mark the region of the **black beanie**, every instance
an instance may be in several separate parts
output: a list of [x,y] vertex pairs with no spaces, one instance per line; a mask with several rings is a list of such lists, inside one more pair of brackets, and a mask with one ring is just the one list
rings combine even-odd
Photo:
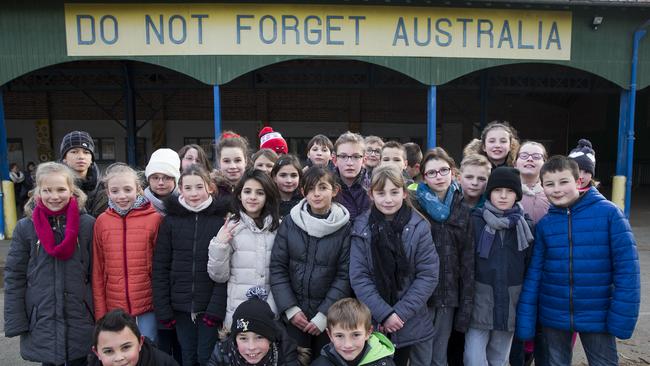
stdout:
[[262,336],[272,342],[276,342],[276,336],[275,315],[266,301],[267,293],[264,288],[257,286],[248,290],[246,295],[248,299],[239,305],[234,312],[231,327],[231,332],[233,339],[240,333],[250,331]]
[[522,198],[522,185],[519,170],[515,168],[504,166],[493,169],[489,177],[486,188],[486,193],[488,200],[493,189],[500,188],[508,188],[513,190],[516,194],[516,201],[520,201]]
[[60,154],[61,160],[65,159],[65,156],[68,151],[74,148],[82,148],[87,150],[91,152],[93,161],[95,161],[95,148],[94,141],[88,133],[84,131],[72,131],[65,135],[62,140],[60,147]]
[[578,146],[571,151],[568,157],[574,160],[578,165],[580,170],[583,170],[589,172],[593,175],[595,175],[595,165],[596,161],[595,156],[595,152],[590,141],[586,139],[580,139],[578,142]]

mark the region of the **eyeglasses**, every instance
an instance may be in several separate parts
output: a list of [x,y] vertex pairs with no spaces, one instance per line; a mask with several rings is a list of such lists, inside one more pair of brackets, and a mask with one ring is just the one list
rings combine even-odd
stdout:
[[451,171],[451,169],[446,167],[445,167],[438,170],[430,170],[424,173],[424,176],[431,179],[435,178],[437,175],[444,176],[448,175]]
[[530,153],[523,152],[518,154],[518,158],[523,159],[521,160],[526,160],[530,157],[532,157],[533,160],[542,160],[543,158],[543,154],[539,153],[534,153],[530,154]]
[[381,155],[381,149],[368,149],[365,151],[366,155],[372,156],[370,155]]
[[363,157],[364,156],[356,154],[354,155],[348,155],[342,154],[340,155],[336,155],[337,159],[344,161],[352,161],[356,162],[360,161]]
[[149,180],[158,181],[168,182],[174,179],[174,177],[166,176],[167,175],[163,175],[159,176],[151,176],[150,175]]

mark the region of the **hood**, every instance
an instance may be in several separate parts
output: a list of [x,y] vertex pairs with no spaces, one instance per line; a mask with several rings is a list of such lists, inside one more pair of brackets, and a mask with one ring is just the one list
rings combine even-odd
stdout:
[[350,220],[350,215],[348,210],[342,205],[336,202],[332,202],[331,211],[329,215],[326,219],[320,219],[313,216],[308,212],[308,205],[306,197],[300,201],[297,205],[292,208],[289,215],[294,223],[301,229],[306,232],[311,236],[321,238],[331,234],[337,231],[346,225]]
[[101,173],[98,167],[94,161],[89,168],[85,179],[77,179],[76,183],[79,187],[83,191],[88,194],[90,192],[94,191],[98,187],[101,182]]
[[392,356],[395,352],[395,348],[393,344],[384,334],[377,332],[373,332],[367,342],[369,346],[369,348],[365,356],[364,356],[359,364],[359,366],[371,363],[383,358]]
[[[573,205],[569,207],[574,214],[581,211],[587,209],[598,202],[606,200],[606,198],[594,187],[592,187],[584,193]],[[549,213],[560,214],[566,214],[568,208],[562,207],[558,207],[552,204],[551,204],[549,209]]]
[[[227,197],[219,197],[217,198],[213,198],[213,203],[204,210],[199,213],[203,215],[214,215],[222,217],[225,217],[229,210],[230,204],[230,199]],[[178,196],[172,195],[164,200],[168,215],[181,216],[189,216],[195,214],[192,212],[183,207],[178,200]]]

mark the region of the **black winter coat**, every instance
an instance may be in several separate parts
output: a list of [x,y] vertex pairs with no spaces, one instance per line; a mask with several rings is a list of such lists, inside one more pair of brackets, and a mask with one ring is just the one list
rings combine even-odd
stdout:
[[[86,214],[81,214],[79,225],[78,244],[72,257],[65,261],[57,259],[48,254],[40,244],[31,218],[24,218],[19,221],[14,231],[10,249],[7,257],[5,271],[4,328],[6,337],[20,336],[20,351],[22,358],[29,361],[56,364],[63,364],[68,361],[86,357],[91,346],[94,324],[91,277],[92,241],[94,218]],[[63,240],[65,231],[65,216],[59,216],[57,220],[51,219],[54,229],[55,240],[58,244]]]
[[175,311],[189,313],[206,313],[221,320],[225,317],[227,294],[227,283],[216,283],[211,280],[207,272],[208,248],[211,239],[216,235],[223,224],[227,209],[227,201],[222,199],[216,200],[206,209],[198,213],[191,212],[182,206],[175,197],[166,201],[167,213],[160,226],[154,253],[152,286],[154,307],[157,318],[162,321],[173,320]]
[[439,277],[439,282],[437,287],[429,301],[429,306],[440,307],[457,307],[454,324],[456,331],[465,332],[469,324],[472,310],[474,293],[474,273],[475,253],[474,235],[471,223],[471,209],[462,203],[462,195],[460,191],[456,191],[452,203],[452,209],[447,221],[441,223],[434,220],[426,214],[426,210],[420,207],[418,200],[413,201],[420,212],[424,213],[431,225],[432,237],[440,260]]
[[291,215],[287,215],[278,230],[272,251],[270,267],[271,287],[278,311],[282,313],[294,306],[298,306],[310,320],[319,312],[326,316],[329,307],[339,299],[352,295],[349,279],[350,235],[351,224],[349,222],[333,233],[320,238],[310,236],[293,222]]

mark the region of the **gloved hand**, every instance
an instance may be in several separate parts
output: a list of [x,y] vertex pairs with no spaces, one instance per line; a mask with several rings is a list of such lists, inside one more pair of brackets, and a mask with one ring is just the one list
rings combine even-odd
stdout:
[[220,324],[221,324],[221,320],[218,318],[213,316],[206,313],[205,313],[202,319],[203,322],[209,327],[214,327]]
[[176,321],[177,320],[171,319],[167,320],[160,320],[160,322],[164,327],[168,329],[172,329],[175,327]]

